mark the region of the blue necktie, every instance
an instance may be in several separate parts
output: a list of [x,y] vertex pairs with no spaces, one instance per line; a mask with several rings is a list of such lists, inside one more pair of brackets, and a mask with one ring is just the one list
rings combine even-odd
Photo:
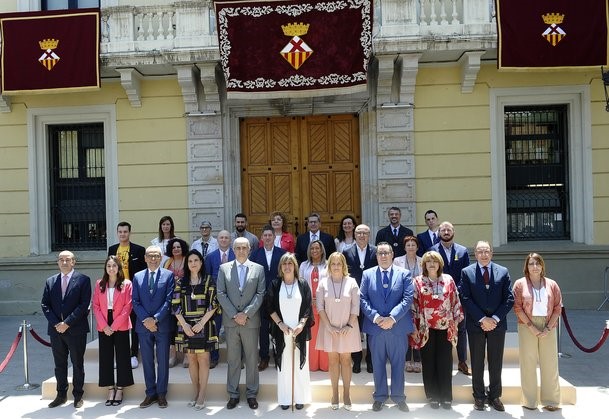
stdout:
[[388,294],[389,290],[389,280],[387,271],[383,271],[383,286],[384,296],[385,298]]
[[149,283],[149,289],[150,293],[152,293],[154,289],[154,278],[155,272],[153,271],[150,272]]

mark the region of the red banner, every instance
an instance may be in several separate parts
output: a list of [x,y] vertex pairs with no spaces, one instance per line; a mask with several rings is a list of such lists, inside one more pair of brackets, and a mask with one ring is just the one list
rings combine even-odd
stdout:
[[100,16],[99,9],[80,9],[74,10],[0,14],[0,27],[2,43],[1,63],[2,67],[2,94],[6,95],[91,90],[100,88],[99,55],[100,31]]
[[544,69],[595,67],[608,64],[608,31],[607,0],[496,0],[499,48],[498,57],[498,68],[503,69]]
[[265,97],[269,98],[339,94],[366,90],[368,63],[372,49],[372,0],[268,0],[264,1],[246,0],[215,1],[221,62],[227,84],[229,98]]

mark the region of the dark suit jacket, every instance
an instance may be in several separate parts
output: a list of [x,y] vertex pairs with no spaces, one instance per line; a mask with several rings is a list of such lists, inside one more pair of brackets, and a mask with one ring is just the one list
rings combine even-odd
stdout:
[[439,231],[435,233],[438,238],[437,242],[435,243],[432,242],[432,239],[429,234],[429,230],[428,229],[423,232],[417,235],[417,239],[419,243],[419,247],[417,251],[417,256],[422,257],[424,253],[432,249],[433,246],[439,242]]
[[[310,232],[308,231],[302,234],[297,237],[297,240],[295,252],[299,264],[306,260],[307,260],[307,253],[308,247],[310,243]],[[331,235],[320,230],[317,234],[318,234],[319,240],[323,243],[325,250],[326,258],[332,253],[336,251],[334,239]]]
[[55,325],[61,322],[65,322],[69,327],[64,334],[76,336],[77,335],[89,333],[88,313],[91,300],[91,282],[89,277],[77,271],[74,271],[66,290],[65,298],[62,299],[61,284],[62,273],[47,278],[44,289],[41,303],[41,307],[44,314],[48,321],[48,327],[47,331],[49,335],[56,335]]
[[252,252],[250,259],[251,261],[260,265],[264,268],[265,280],[265,290],[268,290],[270,286],[272,281],[278,277],[279,261],[282,255],[286,253],[284,249],[274,246],[271,258],[271,264],[272,265],[268,266],[266,255],[264,247],[259,248]]
[[389,225],[382,229],[377,232],[375,244],[376,245],[381,242],[387,242],[392,246],[394,254],[394,258],[405,254],[404,245],[403,241],[406,236],[413,236],[414,234],[412,230],[402,225],[400,225],[397,238],[394,236],[392,227]]
[[[130,242],[129,255],[129,261],[128,265],[129,275],[132,277],[127,279],[132,279],[136,273],[142,270],[146,269],[145,254],[145,248],[141,246],[134,243]],[[112,255],[116,255],[120,242],[109,247],[108,252],[108,256]]]
[[360,286],[363,272],[367,269],[377,266],[376,250],[375,246],[367,245],[366,254],[364,260],[364,267],[361,268],[357,244],[356,244],[343,252],[349,269],[349,273],[356,281],[359,287]]
[[221,265],[218,275],[217,284],[217,298],[222,308],[222,320],[224,327],[238,327],[237,323],[233,319],[235,315],[242,312],[249,316],[244,328],[256,328],[260,327],[260,309],[262,305],[266,289],[265,288],[264,268],[260,265],[249,260],[244,263],[247,268],[247,276],[244,283],[243,289],[239,291],[239,279],[237,261],[235,261]]
[[149,317],[154,317],[157,321],[158,332],[163,333],[170,333],[172,326],[172,316],[170,314],[171,302],[174,289],[174,274],[169,270],[162,268],[158,268],[155,280],[155,284],[152,294],[148,285],[149,271],[147,268],[144,270],[136,273],[132,282],[132,288],[133,310],[135,311],[137,318],[135,329],[138,333],[147,331],[143,324],[143,320]]
[[[219,270],[221,264],[221,253],[220,249],[216,249],[207,255],[205,259],[205,275],[211,275],[215,282],[217,278]],[[235,255],[233,249],[229,247],[228,254],[228,262],[235,260]]]
[[498,317],[500,321],[497,325],[497,330],[507,330],[506,316],[512,308],[514,301],[508,269],[491,261],[489,265],[490,284],[489,289],[485,288],[482,272],[477,262],[463,269],[461,273],[460,295],[462,305],[466,314],[466,327],[469,332],[482,332],[479,322],[483,317],[491,317],[494,315]]
[[[413,289],[411,271],[392,265],[393,274],[392,274],[390,291],[385,298],[381,275],[381,270],[379,266],[364,271],[360,289],[360,306],[364,315],[363,332],[373,336],[383,333],[390,333],[405,336],[413,331],[413,324],[411,312],[411,307],[413,299]],[[391,329],[385,330],[373,322],[377,314],[384,317],[391,316],[398,322]]]
[[466,247],[465,247],[454,242],[448,259],[440,242],[432,247],[432,250],[437,251],[442,256],[444,263],[443,273],[449,274],[453,279],[457,287],[461,282],[461,273],[463,269],[470,265],[468,252]]

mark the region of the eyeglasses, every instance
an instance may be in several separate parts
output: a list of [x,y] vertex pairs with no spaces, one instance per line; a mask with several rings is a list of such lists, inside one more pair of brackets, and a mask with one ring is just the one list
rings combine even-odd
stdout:
[[475,253],[477,254],[486,255],[490,255],[491,253],[491,251],[489,250],[476,250]]
[[211,227],[207,226],[202,226],[204,227],[200,227],[200,229],[204,230],[211,229]]
[[153,260],[157,259],[161,259],[161,255],[157,254],[146,254],[146,257]]
[[377,255],[384,257],[384,256],[388,256],[392,254],[392,252],[377,252]]
[[370,235],[370,232],[368,232],[356,231],[355,234],[358,235],[364,235],[366,236]]

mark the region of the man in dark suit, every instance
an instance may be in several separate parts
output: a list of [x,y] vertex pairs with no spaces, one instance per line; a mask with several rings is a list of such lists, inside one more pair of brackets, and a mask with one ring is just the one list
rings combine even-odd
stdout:
[[310,243],[316,240],[320,240],[324,246],[326,256],[327,256],[336,251],[335,243],[332,236],[320,230],[321,226],[321,219],[319,214],[315,213],[311,213],[308,217],[307,227],[308,231],[298,236],[297,239],[295,253],[299,264],[306,260],[307,260],[307,251]]
[[48,332],[50,339],[55,368],[56,386],[57,393],[56,398],[47,406],[52,408],[62,405],[67,401],[68,382],[68,355],[71,359],[73,370],[73,387],[74,407],[79,408],[83,406],[84,382],[85,375],[84,368],[84,357],[87,335],[89,331],[88,314],[88,309],[91,299],[91,282],[89,277],[74,270],[76,261],[74,255],[69,251],[62,251],[58,256],[59,274],[49,277],[46,281],[41,303],[42,310],[48,321]]
[[[260,265],[264,268],[265,280],[265,292],[269,289],[271,282],[278,277],[279,260],[286,251],[274,245],[275,234],[272,225],[265,225],[262,230],[262,237],[263,247],[253,250],[249,260]],[[262,305],[261,310],[261,322],[259,336],[259,353],[260,361],[258,365],[258,371],[264,371],[268,366],[270,358],[269,353],[269,345],[270,341],[269,336],[269,323],[268,314]]]
[[[234,250],[230,247],[231,243],[231,234],[226,230],[221,230],[218,234],[217,239],[219,248],[209,253],[205,259],[205,268],[206,274],[209,274],[216,282],[220,267],[223,263],[232,262],[235,258]],[[219,350],[211,350],[210,359],[210,369],[214,369],[217,365],[219,361]],[[213,317],[216,324],[216,329],[219,334],[222,326],[222,315],[217,313]]]
[[[442,256],[444,263],[443,273],[450,275],[453,279],[458,290],[461,282],[461,271],[469,265],[469,256],[467,248],[454,242],[454,227],[450,222],[446,221],[441,223],[439,227],[440,243],[433,246],[432,250],[436,251]],[[458,339],[457,344],[458,366],[458,370],[466,375],[470,375],[469,369],[467,363],[467,343],[466,324],[465,319],[458,324]]]
[[[361,286],[361,281],[364,270],[377,266],[376,247],[369,245],[370,229],[366,224],[360,224],[354,230],[356,244],[343,252],[348,266],[350,276],[354,278],[359,286]],[[361,372],[362,351],[352,353],[353,366],[352,371],[356,374]],[[372,373],[373,369],[371,358],[370,344],[368,335],[366,335],[367,343],[366,360],[367,368],[367,372]],[[362,330],[364,316],[362,311],[358,318],[360,326],[360,330]]]
[[393,252],[393,257],[397,257],[405,255],[404,242],[405,237],[414,235],[413,231],[405,226],[401,225],[401,210],[397,207],[391,207],[388,211],[388,216],[390,223],[388,226],[383,228],[377,232],[375,244],[378,246],[379,243],[384,242],[388,243],[391,245]]
[[235,253],[235,260],[220,266],[217,283],[217,297],[221,306],[226,338],[228,368],[227,373],[227,389],[229,397],[226,409],[233,409],[238,405],[240,396],[239,385],[243,357],[245,362],[246,382],[246,396],[248,404],[251,409],[258,409],[258,403],[256,399],[259,388],[259,373],[257,368],[258,356],[258,342],[260,323],[260,308],[263,301],[265,290],[265,282],[264,267],[247,259],[250,252],[250,243],[245,237],[237,237],[233,243],[233,249]]
[[[157,402],[162,409],[167,407],[166,395],[168,386],[169,366],[169,354],[170,336],[172,332],[172,317],[170,311],[174,287],[174,276],[172,272],[160,267],[162,252],[159,246],[149,246],[145,252],[146,269],[135,274],[132,286],[133,309],[137,316],[135,327],[139,337],[143,369],[146,388],[146,396],[139,408],[145,408]],[[155,356],[156,358],[156,372],[155,369]]]
[[[492,257],[492,249],[489,243],[484,241],[479,241],[475,248],[475,255],[477,262],[462,270],[461,277],[460,292],[462,304],[466,313],[466,322],[472,367],[472,384],[475,410],[484,410],[486,398],[496,411],[504,411],[504,407],[500,399],[502,392],[501,374],[503,358],[505,335],[507,328],[506,316],[512,308],[514,301],[509,273],[506,268],[491,261]],[[484,373],[485,351],[488,357],[489,385],[488,394],[485,394]]]
[[426,231],[418,234],[417,239],[419,243],[419,247],[417,251],[417,256],[422,257],[425,252],[432,249],[432,247],[440,241],[439,228],[437,214],[434,210],[431,209],[425,212],[425,222],[428,227]]
[[[360,293],[360,305],[364,316],[363,331],[370,335],[371,352],[374,369],[373,375],[375,388],[373,395],[374,402],[372,407],[373,411],[380,411],[384,403],[389,397],[397,404],[400,411],[409,412],[404,391],[404,371],[406,350],[408,346],[408,336],[413,330],[411,307],[413,299],[413,289],[411,272],[405,269],[393,265],[393,250],[390,244],[381,242],[377,246],[377,259],[378,265],[363,272]],[[391,387],[390,392],[388,386],[386,364],[388,360],[391,365]]]
[[[112,255],[116,255],[119,259],[123,268],[124,278],[131,280],[136,273],[146,268],[145,257],[145,248],[130,241],[131,225],[127,222],[123,221],[118,223],[117,228],[117,235],[120,242],[109,247],[108,252],[108,256]],[[130,332],[131,338],[131,364],[132,368],[138,368],[139,339],[134,327]],[[131,322],[134,325],[136,321],[136,313],[132,310],[130,314]]]

